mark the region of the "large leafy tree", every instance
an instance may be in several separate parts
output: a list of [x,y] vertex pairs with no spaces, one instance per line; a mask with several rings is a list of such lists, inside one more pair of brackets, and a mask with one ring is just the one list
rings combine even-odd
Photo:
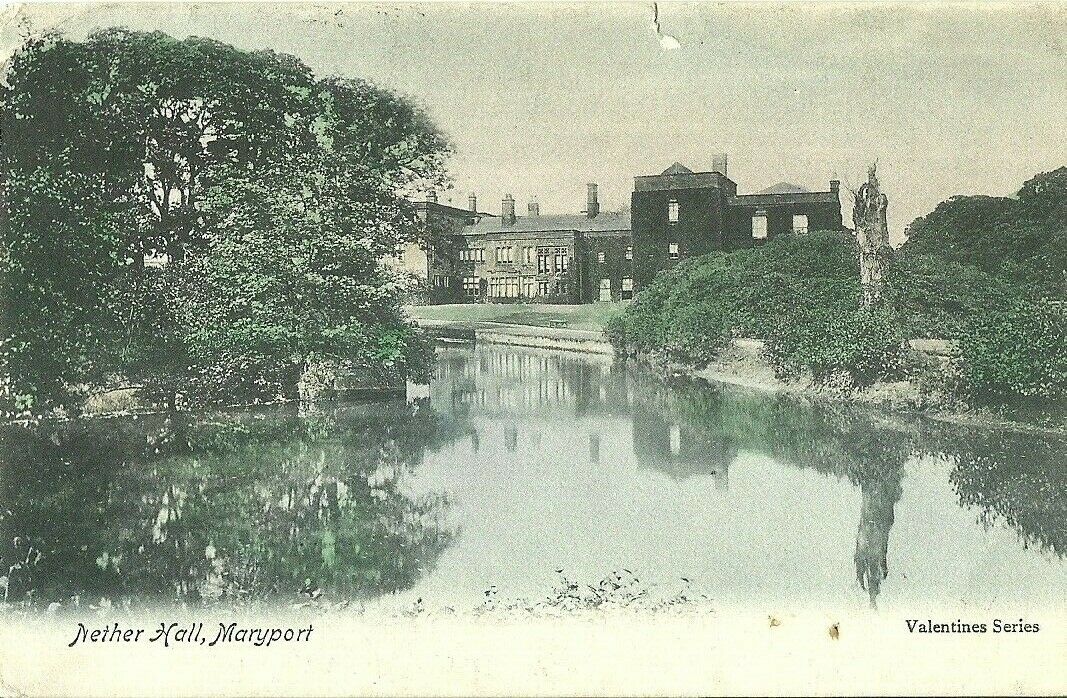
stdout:
[[[413,189],[441,182],[448,146],[420,109],[394,94],[361,81],[316,77],[297,58],[268,52],[244,52],[215,41],[111,29],[75,43],[54,35],[27,43],[11,62],[2,99],[4,235],[3,246],[4,370],[9,395],[23,407],[69,401],[85,387],[118,373],[172,388],[210,363],[218,370],[234,355],[224,345],[250,339],[264,351],[256,367],[291,365],[312,349],[338,355],[356,349],[345,328],[359,323],[372,336],[405,333],[392,294],[366,292],[364,304],[349,304],[352,287],[384,288],[389,280],[378,260],[398,242],[418,235],[402,197]],[[224,305],[256,280],[274,293],[256,291],[260,324],[248,325],[248,304]],[[309,254],[321,266],[311,273],[296,270]],[[145,257],[170,260],[164,271],[144,266]],[[202,320],[210,315],[214,324],[207,333]],[[347,254],[345,262],[327,258]]]
[[1015,197],[957,196],[944,201],[931,213],[914,221],[908,229],[908,239],[902,248],[902,253],[932,255],[954,262],[972,265],[989,274],[1001,278],[1031,296],[1062,298],[1067,290],[1067,166],[1040,174],[1024,183]]

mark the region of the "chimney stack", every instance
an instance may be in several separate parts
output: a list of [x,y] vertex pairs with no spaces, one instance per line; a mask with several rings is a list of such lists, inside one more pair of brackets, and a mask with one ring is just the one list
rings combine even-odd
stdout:
[[528,215],[531,217],[539,217],[539,204],[535,198],[528,203]]
[[830,180],[830,191],[835,194],[839,194],[840,185],[840,181],[836,179],[832,179],[834,180]]
[[515,205],[514,199],[510,193],[504,195],[502,202],[502,225],[512,225],[516,222]]
[[473,192],[469,195],[468,200],[469,210],[472,212],[477,212],[477,197]]
[[587,186],[587,204],[586,213],[589,218],[594,218],[599,214],[598,191],[598,186],[594,183],[589,183]]
[[427,193],[426,198],[427,202],[437,203],[438,199],[436,191],[431,190],[431,191]]
[[712,155],[712,171],[720,173],[724,176],[728,176],[727,168],[728,164],[728,157],[726,153],[721,153]]

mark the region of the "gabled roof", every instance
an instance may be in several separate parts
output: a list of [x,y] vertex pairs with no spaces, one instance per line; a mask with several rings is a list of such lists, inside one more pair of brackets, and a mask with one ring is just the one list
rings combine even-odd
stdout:
[[694,174],[693,171],[678,162],[674,162],[670,167],[663,171],[662,175],[675,175]]
[[580,232],[627,231],[631,229],[630,212],[603,212],[592,218],[582,214],[570,214],[517,217],[512,225],[504,225],[502,218],[496,217],[483,219],[477,223],[463,227],[461,233],[465,235],[474,235],[494,233],[523,232]]
[[786,182],[780,182],[755,193],[760,194],[781,194],[806,193],[810,191],[810,190],[795,184]]

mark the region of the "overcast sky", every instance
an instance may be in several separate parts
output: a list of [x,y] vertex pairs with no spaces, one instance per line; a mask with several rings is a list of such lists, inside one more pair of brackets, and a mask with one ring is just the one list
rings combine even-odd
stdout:
[[856,187],[865,174],[865,163],[875,158],[890,202],[890,226],[895,241],[909,222],[955,193],[1011,194],[1033,174],[1067,164],[1067,4],[1017,5],[817,5],[659,4],[660,29],[679,45],[657,36],[652,3],[536,4],[165,4],[126,4],[26,6],[6,9],[3,48],[9,54],[27,20],[33,31],[56,26],[74,39],[108,25],[212,37],[245,49],[269,48],[298,56],[317,72],[363,77],[418,99],[452,140],[457,152],[450,166],[455,188],[440,197],[462,206],[473,189],[482,209],[498,213],[503,193],[513,193],[522,212],[530,196],[540,199],[542,213],[581,211],[587,182],[599,183],[603,209],[627,206],[635,175],[658,173],[676,160],[697,171],[710,168],[712,152],[729,152],[729,175],[746,194],[781,181],[824,190],[833,176]]

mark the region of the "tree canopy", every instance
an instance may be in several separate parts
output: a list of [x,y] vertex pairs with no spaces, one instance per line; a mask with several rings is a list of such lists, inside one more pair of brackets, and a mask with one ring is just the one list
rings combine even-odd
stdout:
[[[275,377],[289,373],[313,352],[342,356],[358,350],[403,365],[404,358],[375,344],[383,342],[393,349],[415,345],[398,309],[400,295],[380,260],[399,243],[420,235],[405,193],[442,183],[449,145],[419,106],[387,90],[358,79],[316,76],[297,58],[268,51],[246,52],[213,40],[109,29],[78,43],[56,35],[31,40],[12,57],[0,102],[4,216],[1,293],[4,312],[2,359],[8,397],[16,410],[73,402],[86,386],[119,374],[170,388],[229,369],[244,372],[244,384],[260,384],[257,395],[277,394],[284,387]],[[232,364],[241,352],[258,355],[258,361]],[[166,262],[162,270],[144,260]]]
[[1029,295],[1037,297],[1063,298],[1067,290],[1067,166],[1036,176],[1024,183],[1014,198],[982,196],[957,196],[944,201],[931,213],[915,220],[908,229],[908,239],[901,249],[903,254],[930,254],[954,262],[972,265],[987,273],[1004,279]]

